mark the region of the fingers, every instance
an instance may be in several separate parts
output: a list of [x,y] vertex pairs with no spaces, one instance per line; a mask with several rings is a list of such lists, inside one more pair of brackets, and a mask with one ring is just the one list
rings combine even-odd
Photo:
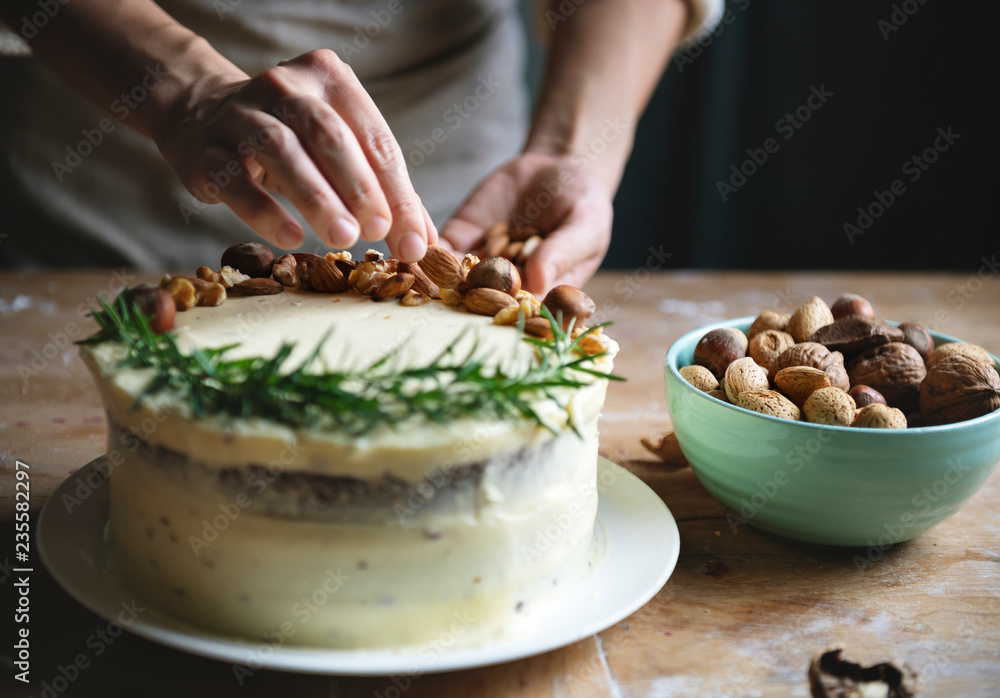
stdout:
[[311,69],[326,77],[326,100],[355,136],[384,194],[391,216],[389,229],[384,238],[394,256],[403,261],[417,261],[424,255],[427,243],[436,238],[436,231],[411,184],[402,153],[385,120],[351,69],[329,52],[311,52],[302,57]]
[[555,230],[544,238],[543,242],[525,264],[524,287],[537,295],[542,295],[555,285],[566,284],[580,287],[597,271],[610,243],[611,220],[610,203],[597,196],[590,195],[578,201]]
[[353,239],[329,235],[327,243],[335,246],[348,247],[354,244],[358,237],[371,241],[384,238],[390,229],[392,214],[378,179],[359,143],[342,117],[322,100],[309,97],[298,97],[285,100],[285,114],[295,115],[287,120],[288,125],[296,135],[303,150],[315,165],[319,174],[329,185],[349,214],[341,224],[341,229],[353,228]]
[[[225,203],[242,220],[261,236],[280,247],[287,249],[299,246],[303,239],[303,232],[297,220],[253,179],[247,167],[234,168],[231,163],[239,163],[240,157],[237,153],[221,147],[210,147],[205,152],[198,172],[185,180],[192,194],[205,203]],[[226,178],[222,179],[218,173],[226,173]],[[215,174],[213,179],[207,173]]]

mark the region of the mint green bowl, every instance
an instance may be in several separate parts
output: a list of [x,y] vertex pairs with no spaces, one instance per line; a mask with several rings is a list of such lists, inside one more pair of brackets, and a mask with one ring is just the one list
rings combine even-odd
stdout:
[[[1000,460],[1000,411],[958,424],[900,430],[879,430],[817,425],[780,419],[739,408],[711,397],[690,385],[679,375],[678,368],[693,363],[693,351],[700,338],[711,329],[733,326],[746,331],[754,318],[746,317],[703,327],[676,340],[665,356],[666,405],[680,446],[701,483],[730,510],[729,523],[736,528],[746,524],[783,537],[817,544],[874,548],[878,551],[915,537],[958,511],[983,484]],[[936,345],[962,340],[932,332]]]

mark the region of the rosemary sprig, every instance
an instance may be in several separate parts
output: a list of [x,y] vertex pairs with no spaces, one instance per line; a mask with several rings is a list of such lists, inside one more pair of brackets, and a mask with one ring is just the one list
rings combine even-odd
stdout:
[[[219,414],[242,418],[259,417],[294,427],[336,427],[351,435],[362,435],[383,424],[391,427],[416,418],[439,423],[465,418],[521,419],[534,422],[553,432],[558,431],[532,404],[541,397],[554,398],[553,389],[585,386],[578,373],[613,380],[624,380],[583,365],[604,354],[588,356],[578,348],[581,338],[611,323],[594,326],[575,338],[561,328],[561,318],[554,318],[543,305],[542,312],[551,325],[554,339],[522,338],[536,348],[537,362],[519,371],[509,372],[499,366],[488,366],[475,344],[465,355],[457,356],[453,344],[428,364],[415,367],[393,368],[394,351],[363,369],[311,371],[319,362],[326,335],[306,359],[289,371],[282,372],[295,345],[284,342],[273,357],[226,358],[237,344],[211,349],[196,349],[186,355],[179,349],[174,333],[153,334],[147,317],[121,293],[112,305],[101,299],[102,310],[92,314],[101,330],[78,344],[117,342],[126,346],[127,354],[119,366],[153,369],[154,375],[134,402],[133,409],[147,396],[169,392],[186,401],[195,417]],[[565,404],[561,405],[569,425],[577,431]]]

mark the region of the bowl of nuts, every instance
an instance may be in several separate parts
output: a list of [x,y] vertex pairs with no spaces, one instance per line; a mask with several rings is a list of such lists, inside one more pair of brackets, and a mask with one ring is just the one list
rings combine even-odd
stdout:
[[749,525],[784,537],[817,544],[883,549],[914,537],[955,513],[982,485],[1000,460],[1000,360],[982,348],[913,324],[878,320],[867,300],[848,294],[830,306],[815,296],[789,316],[769,311],[704,327],[684,335],[669,348],[665,362],[667,407],[679,446],[702,484],[730,509],[731,526]]

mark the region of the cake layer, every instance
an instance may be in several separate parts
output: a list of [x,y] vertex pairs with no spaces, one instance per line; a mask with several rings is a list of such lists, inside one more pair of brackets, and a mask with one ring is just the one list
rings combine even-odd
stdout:
[[186,482],[154,462],[146,448],[129,454],[111,474],[110,530],[117,568],[142,599],[159,610],[219,633],[258,639],[280,632],[288,643],[346,648],[421,644],[447,632],[457,617],[467,621],[461,642],[472,644],[525,629],[537,620],[544,604],[582,579],[593,564],[593,525],[596,508],[596,433],[582,439],[567,431],[538,451],[501,454],[476,466],[479,476],[456,486],[464,492],[444,507],[435,502],[439,491],[448,500],[448,488],[428,490],[429,482],[411,483],[400,493],[423,491],[429,497],[385,501],[347,522],[342,511],[326,520],[291,516],[291,495],[279,517],[272,515],[268,492],[243,491],[233,496],[206,471],[193,466]]

